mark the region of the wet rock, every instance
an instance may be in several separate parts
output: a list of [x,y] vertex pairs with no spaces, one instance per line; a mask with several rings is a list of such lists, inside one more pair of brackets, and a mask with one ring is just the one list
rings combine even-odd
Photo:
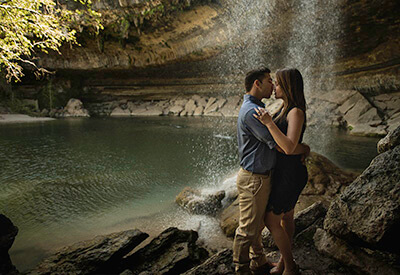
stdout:
[[132,113],[133,116],[133,114],[143,116],[159,116],[163,115],[163,108],[159,106],[153,105],[149,105],[141,112],[136,113]]
[[213,97],[211,97],[208,101],[206,106],[204,110],[204,115],[211,115],[217,111],[224,103],[225,105],[225,99],[217,99]]
[[387,120],[387,124],[388,126],[387,130],[389,131],[393,131],[398,127],[400,126],[400,112],[399,112],[397,113],[396,113]]
[[307,125],[331,125],[337,127],[342,126],[344,123],[342,117],[343,115],[337,110],[338,106],[337,104],[327,101],[322,100],[318,98],[311,97],[308,101],[307,118]]
[[[322,93],[318,95],[317,95],[320,100],[327,101],[333,103],[337,105],[342,105],[351,98],[358,93],[357,91],[353,90],[334,90],[328,92]],[[342,113],[346,113],[348,109],[347,108],[346,112]],[[354,104],[350,106],[354,106]]]
[[204,108],[204,112],[210,111],[209,110],[209,108],[218,100],[214,97],[210,97],[207,102],[206,106]]
[[90,117],[89,112],[83,107],[83,103],[78,99],[71,98],[68,102],[66,106],[64,108],[62,112],[64,117]]
[[[347,125],[350,129],[350,134],[361,135],[382,135],[386,134],[385,127],[373,127],[381,124],[382,120],[378,114],[377,110],[364,98],[361,94],[357,93],[348,100],[355,103],[349,110],[345,112],[344,119],[347,123]],[[351,106],[351,104],[348,105]]]
[[208,252],[203,248],[198,246],[196,243],[198,236],[197,232],[191,230],[187,231],[180,230],[176,228],[168,228],[155,238],[147,245],[131,255],[125,258],[121,266],[123,270],[127,269],[131,270],[134,274],[180,274],[203,262],[208,256]]
[[130,110],[128,109],[122,109],[121,107],[117,107],[111,112],[110,116],[130,116],[131,114]]
[[195,111],[196,107],[197,107],[195,103],[195,100],[191,99],[186,103],[185,107],[184,111],[185,110],[188,116],[192,116]]
[[238,115],[239,110],[238,106],[241,99],[241,97],[237,96],[232,96],[227,98],[227,101],[221,109],[220,107],[220,110],[221,114],[225,117],[237,117]]
[[277,113],[281,106],[282,106],[283,102],[283,100],[279,99],[275,99],[277,100],[269,100],[265,103],[265,107],[268,111],[269,113],[273,114]]
[[119,270],[122,258],[148,237],[148,234],[142,232],[136,229],[100,236],[98,236],[91,240],[79,242],[68,247],[62,249],[53,255],[41,262],[32,272],[32,274],[84,274],[115,273],[115,270]]
[[[295,222],[295,231],[294,236],[296,245],[300,245],[299,239],[303,243],[309,243],[313,241],[313,237],[318,225],[321,226],[327,210],[321,202],[317,202],[305,209],[297,213],[294,218]],[[263,242],[264,246],[272,248],[276,247],[269,230],[263,230]]]
[[205,108],[207,104],[207,99],[198,95],[195,95],[191,97],[195,100],[195,101],[197,105],[197,106]]
[[12,263],[8,252],[12,245],[18,232],[18,228],[13,224],[11,220],[4,215],[0,213],[0,274],[19,274],[15,267]]
[[239,200],[238,198],[233,202],[225,209],[223,211],[221,214],[220,221],[220,226],[222,230],[227,237],[234,237],[236,228],[238,227],[239,223]]
[[234,274],[234,266],[232,260],[233,255],[232,254],[232,250],[228,249],[225,249],[213,255],[203,263],[182,274],[187,275],[213,275]]
[[[353,269],[354,274],[385,274],[392,275],[399,274],[400,270],[393,267],[393,263],[388,263],[381,258],[390,258],[391,256],[384,255],[381,253],[367,249],[363,249],[359,247],[350,245],[343,240],[335,236],[320,228],[318,228],[314,236],[315,245],[320,252],[329,255],[342,264]],[[396,258],[395,256],[391,258]]]
[[309,156],[306,160],[306,164],[308,172],[309,177],[308,182],[305,188],[302,193],[302,195],[326,195],[331,196],[339,193],[356,178],[357,174],[350,172],[341,169],[328,159],[320,154],[313,152],[311,152]]
[[350,133],[351,135],[362,136],[368,136],[372,137],[379,136],[377,137],[383,136],[387,134],[386,127],[382,125],[375,126],[371,126],[367,124],[357,124],[359,125],[355,125],[351,128]]
[[324,229],[330,233],[348,242],[362,246],[385,250],[400,253],[400,248],[397,242],[392,241],[397,238],[400,227],[400,146],[397,146],[393,149],[385,152],[375,157],[367,169],[332,202],[327,213],[324,223]]
[[180,114],[184,109],[184,107],[180,105],[176,105],[172,106],[169,110],[168,113],[176,116],[179,116]]
[[213,194],[203,194],[199,191],[193,189],[189,187],[185,187],[181,192],[176,198],[176,203],[181,206],[187,210],[191,213],[196,214],[202,214],[215,215],[222,206],[221,202],[225,195],[225,191],[219,191]]
[[200,106],[199,107],[195,107],[197,108],[195,109],[193,115],[195,116],[199,116],[203,114],[204,108],[205,107]]
[[346,114],[349,110],[353,108],[358,101],[358,100],[362,100],[362,96],[356,91],[351,91],[353,92],[349,93],[350,97],[346,98],[348,99],[339,105],[341,105],[338,109],[342,114]]
[[400,145],[400,127],[399,125],[396,129],[388,134],[378,142],[377,147],[377,149],[378,153],[382,153],[389,150],[394,148],[399,145]]

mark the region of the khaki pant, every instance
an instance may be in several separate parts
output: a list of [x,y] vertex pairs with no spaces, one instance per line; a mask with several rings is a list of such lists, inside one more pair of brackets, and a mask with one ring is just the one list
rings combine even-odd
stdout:
[[270,175],[262,175],[252,173],[241,168],[238,174],[236,185],[237,185],[239,196],[239,205],[240,215],[239,226],[236,230],[233,246],[233,261],[235,264],[237,272],[248,270],[250,265],[253,268],[263,265],[267,262],[265,254],[264,256],[261,233],[264,227],[264,218],[271,188]]

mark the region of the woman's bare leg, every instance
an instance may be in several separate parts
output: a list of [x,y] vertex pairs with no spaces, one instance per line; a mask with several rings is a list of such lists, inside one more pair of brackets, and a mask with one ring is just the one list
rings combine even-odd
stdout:
[[291,210],[283,215],[281,224],[284,229],[286,232],[290,240],[291,246],[293,243],[293,239],[295,230],[294,215],[294,209]]
[[295,268],[295,266],[291,249],[291,241],[287,233],[284,229],[281,224],[282,219],[284,215],[276,215],[272,212],[266,212],[265,223],[270,231],[273,238],[280,251],[281,255],[283,259],[284,269],[291,270]]

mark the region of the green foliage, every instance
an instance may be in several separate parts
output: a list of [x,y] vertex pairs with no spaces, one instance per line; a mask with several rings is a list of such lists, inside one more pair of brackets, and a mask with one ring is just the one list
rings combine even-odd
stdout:
[[72,11],[64,8],[53,0],[0,0],[0,72],[6,70],[6,77],[8,81],[14,80],[19,81],[24,74],[22,72],[22,64],[27,64],[37,69],[35,73],[39,74],[46,73],[46,70],[37,66],[34,60],[35,52],[42,52],[47,53],[51,50],[58,52],[62,44],[68,42],[72,44],[78,44],[76,40],[76,33],[88,25],[92,26],[94,32],[98,33],[102,26],[100,22],[100,14],[90,9],[91,0],[74,0],[85,6],[87,9]]

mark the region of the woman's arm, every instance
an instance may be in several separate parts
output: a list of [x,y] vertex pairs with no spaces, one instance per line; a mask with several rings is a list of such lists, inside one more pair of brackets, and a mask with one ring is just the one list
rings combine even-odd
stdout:
[[293,108],[288,114],[287,118],[288,122],[288,126],[287,135],[284,135],[273,121],[271,117],[266,110],[262,108],[258,108],[256,111],[258,115],[254,115],[257,119],[267,127],[273,137],[275,141],[282,150],[287,154],[299,153],[298,149],[299,151],[307,149],[300,147],[296,149],[298,142],[300,138],[303,125],[304,121],[304,112],[297,108]]

